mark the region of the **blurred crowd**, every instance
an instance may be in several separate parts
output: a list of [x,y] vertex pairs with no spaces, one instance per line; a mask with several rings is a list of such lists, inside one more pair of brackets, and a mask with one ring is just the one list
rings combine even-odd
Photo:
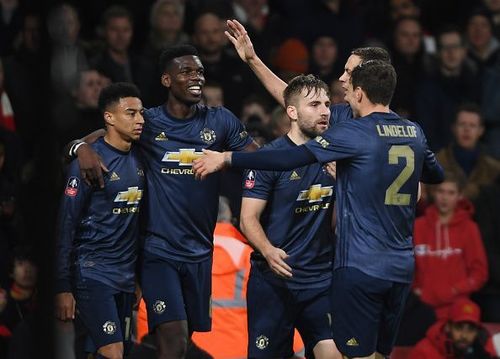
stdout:
[[[16,332],[27,332],[26,325],[41,302],[50,309],[49,299],[39,299],[36,283],[38,269],[44,269],[44,288],[50,288],[50,268],[53,242],[52,227],[63,174],[62,150],[68,142],[103,127],[103,119],[96,106],[100,90],[109,83],[122,81],[135,83],[141,91],[144,107],[157,106],[166,100],[165,89],[160,85],[157,61],[163,47],[191,42],[198,50],[205,69],[204,102],[210,106],[226,106],[244,123],[249,133],[262,145],[286,133],[290,126],[285,112],[264,89],[224,35],[226,19],[238,19],[246,28],[260,58],[282,79],[288,80],[301,73],[314,73],[330,86],[332,103],[343,102],[343,91],[338,80],[351,50],[363,46],[380,46],[389,49],[399,82],[390,109],[422,125],[430,145],[447,171],[447,181],[435,188],[424,188],[415,229],[417,268],[413,293],[409,301],[400,341],[402,345],[414,345],[435,321],[447,318],[450,309],[458,299],[471,298],[480,306],[483,322],[500,322],[500,0],[195,0],[95,0],[40,3],[35,0],[0,0],[0,356],[24,346],[14,339]],[[231,170],[224,173],[222,193],[227,198],[236,224],[241,200],[241,172]]]

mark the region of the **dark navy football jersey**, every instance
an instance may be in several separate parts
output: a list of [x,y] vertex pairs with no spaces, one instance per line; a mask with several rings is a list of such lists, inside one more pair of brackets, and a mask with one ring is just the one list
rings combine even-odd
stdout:
[[425,136],[418,125],[400,118],[395,113],[374,113],[369,116],[339,123],[315,139],[308,142],[306,146],[321,163],[337,160],[337,237],[334,267],[355,267],[369,275],[398,282],[411,282],[413,273],[414,263],[412,236],[418,185],[422,172],[440,173],[441,169],[433,154],[428,148]]
[[334,126],[334,125],[343,121],[352,119],[353,117],[353,113],[351,108],[349,104],[348,103],[344,103],[340,104],[330,105],[330,126]]
[[253,142],[240,122],[229,110],[222,107],[211,108],[197,104],[195,115],[187,119],[178,119],[168,114],[163,106],[148,109],[145,113],[146,122],[139,142],[147,169],[146,219],[145,250],[165,258],[191,262],[199,262],[209,258],[213,249],[213,236],[218,210],[219,174],[210,175],[203,181],[195,180],[192,168],[192,161],[202,155],[202,149],[209,149],[219,151],[228,150],[237,151],[243,149]]
[[[252,253],[252,265],[257,267],[270,280],[294,289],[319,287],[329,285],[332,273],[332,267],[334,239],[331,223],[335,190],[334,188],[335,180],[323,170],[322,166],[318,162],[289,171],[261,171],[251,170],[247,171],[243,185],[244,190],[243,197],[262,199],[267,201],[263,223],[263,227],[270,242],[276,247],[283,249],[289,256],[285,261],[291,266],[293,278],[289,279],[283,279],[273,274],[263,257],[257,252]],[[269,149],[283,149],[297,147],[288,136],[282,136],[265,147]]]
[[138,227],[139,205],[144,193],[145,178],[143,165],[137,147],[133,147],[129,152],[123,152],[113,147],[100,138],[91,146],[101,156],[109,171],[105,176],[105,185],[103,189],[88,186],[81,178],[79,164],[76,159],[69,165],[66,185],[62,199],[59,213],[57,257],[58,264],[57,279],[57,292],[71,291],[72,272],[76,278],[89,278],[101,282],[121,291],[133,292],[135,287],[135,271],[138,248]]

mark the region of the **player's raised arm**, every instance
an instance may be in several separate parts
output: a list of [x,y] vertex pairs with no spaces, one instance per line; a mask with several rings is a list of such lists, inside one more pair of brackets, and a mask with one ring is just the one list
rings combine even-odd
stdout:
[[99,129],[85,136],[84,138],[70,142],[65,148],[65,153],[67,158],[70,159],[77,157],[79,162],[82,179],[89,185],[97,185],[102,189],[104,186],[103,171],[108,172],[107,168],[103,162],[101,157],[91,148],[90,144],[94,143],[98,138],[103,137],[107,132],[103,129]]
[[243,61],[248,64],[257,77],[269,92],[281,106],[284,106],[283,92],[287,85],[287,84],[269,69],[256,54],[252,43],[243,25],[236,20],[227,20],[228,31],[225,31],[225,35],[235,47],[238,54]]

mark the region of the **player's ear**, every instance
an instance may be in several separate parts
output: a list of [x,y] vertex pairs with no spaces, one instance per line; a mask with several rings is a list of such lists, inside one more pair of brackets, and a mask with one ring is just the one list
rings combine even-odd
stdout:
[[105,111],[104,114],[104,119],[106,124],[112,126],[114,125],[114,118],[111,112],[107,111]]
[[163,86],[169,88],[171,85],[171,78],[169,74],[165,72],[164,72],[161,77],[161,82]]
[[361,88],[360,87],[356,87],[356,89],[354,91],[356,100],[358,101],[356,102],[361,102],[361,101],[363,98],[364,94]]
[[297,109],[295,106],[289,105],[288,107],[287,105],[286,111],[288,116],[291,120],[292,121],[296,121],[298,120],[298,116]]

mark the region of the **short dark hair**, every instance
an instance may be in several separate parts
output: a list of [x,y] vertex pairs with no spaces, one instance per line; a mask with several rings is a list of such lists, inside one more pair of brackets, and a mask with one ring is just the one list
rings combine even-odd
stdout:
[[452,24],[445,24],[444,26],[440,28],[438,32],[436,37],[438,49],[442,49],[441,38],[444,34],[456,33],[459,35],[461,45],[465,47],[465,39],[463,33],[460,28],[456,25]]
[[455,115],[455,117],[453,122],[455,125],[458,119],[458,114],[461,112],[467,112],[474,113],[478,115],[480,120],[480,124],[483,125],[483,120],[481,112],[481,107],[477,104],[473,102],[467,102],[460,104],[457,108]]
[[118,83],[113,83],[101,90],[98,102],[98,106],[101,112],[105,111],[113,104],[117,102],[122,98],[131,97],[135,97],[140,98],[140,92],[138,88],[134,84],[130,83],[122,82],[116,82]]
[[463,191],[467,182],[467,181],[463,174],[459,174],[461,173],[455,171],[445,170],[444,173],[444,179],[442,183],[447,182],[455,183],[460,193]]
[[198,52],[194,46],[187,44],[184,44],[165,48],[162,52],[159,59],[159,68],[162,75],[167,69],[171,63],[173,59],[184,56],[188,56],[190,55],[194,56],[198,56]]
[[390,64],[386,62],[378,60],[371,60],[362,63],[354,68],[351,75],[351,79],[353,88],[359,87],[364,91],[371,102],[375,104],[389,105],[395,90],[397,80],[397,76],[394,67]]
[[127,18],[133,26],[133,18],[129,10],[126,8],[122,6],[118,5],[112,5],[105,10],[101,17],[101,26],[106,27],[111,19],[118,18]]
[[357,48],[351,51],[351,55],[355,55],[361,58],[362,62],[374,60],[379,60],[384,62],[391,63],[390,53],[385,49],[381,47],[363,47],[361,48]]
[[19,245],[14,248],[10,256],[9,261],[9,266],[11,274],[14,270],[14,267],[16,263],[16,261],[19,262],[28,261],[36,265],[35,257],[33,248],[31,246],[27,245]]
[[317,93],[321,90],[325,91],[328,97],[330,97],[330,93],[328,85],[317,77],[314,75],[311,74],[307,75],[301,75],[297,76],[291,80],[283,92],[283,96],[286,107],[291,104],[293,97],[300,95],[303,89],[307,90],[306,96],[312,92]]

